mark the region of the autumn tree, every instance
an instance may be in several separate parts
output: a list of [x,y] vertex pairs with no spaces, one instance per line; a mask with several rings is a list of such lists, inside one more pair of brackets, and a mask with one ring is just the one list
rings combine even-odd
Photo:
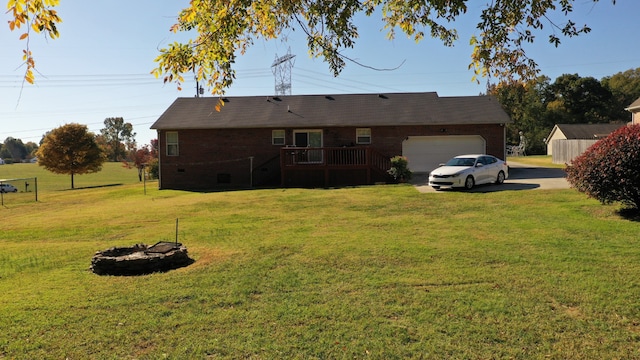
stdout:
[[100,171],[105,160],[102,149],[98,146],[94,134],[88,131],[87,126],[73,123],[54,129],[46,135],[36,154],[38,158],[38,164],[51,172],[59,174],[67,174],[71,176],[71,188],[74,189],[74,176],[83,174],[92,173]]
[[139,181],[143,181],[144,169],[150,159],[150,153],[148,147],[144,146],[143,147],[134,151],[132,155],[132,158],[134,165],[138,171],[138,175]]
[[152,158],[158,159],[159,155],[159,144],[158,139],[152,139],[150,142],[149,148]]
[[20,39],[26,41],[26,45],[24,50],[22,58],[26,67],[24,79],[30,83],[34,83],[34,77],[35,61],[29,45],[29,38],[32,32],[39,33],[43,33],[52,39],[58,38],[59,34],[56,26],[63,21],[58,15],[54,8],[59,5],[59,0],[9,0],[7,5],[8,11],[11,15],[11,19],[8,24],[11,31],[20,31]]
[[131,123],[125,123],[123,117],[117,117],[113,118],[108,118],[104,120],[105,128],[101,129],[101,134],[106,147],[107,156],[113,161],[116,162],[124,159],[126,155],[127,151],[135,148],[135,132],[133,132],[133,127]]
[[[338,75],[348,62],[358,63],[344,54],[344,50],[355,46],[359,35],[356,20],[360,14],[371,16],[380,14],[388,38],[393,39],[398,30],[418,42],[428,35],[442,41],[445,46],[453,46],[459,37],[454,22],[469,10],[465,0],[447,1],[436,0],[420,1],[378,0],[312,1],[301,0],[285,1],[242,1],[192,0],[189,7],[182,10],[172,31],[194,33],[195,37],[184,43],[176,42],[163,49],[157,59],[158,67],[153,71],[156,76],[180,85],[183,81],[183,74],[195,72],[198,80],[205,82],[214,92],[221,93],[232,84],[235,74],[233,67],[237,54],[243,54],[257,38],[272,39],[289,30],[300,30],[306,35],[310,56],[323,58],[334,75]],[[578,27],[572,19],[552,20],[559,10],[566,18],[573,10],[574,0],[507,0],[487,2],[481,9],[479,20],[476,25],[478,32],[468,40],[473,48],[469,67],[474,69],[476,76],[491,76],[500,81],[516,78],[531,79],[538,75],[537,63],[525,53],[525,44],[535,42],[537,33],[546,26],[551,29],[547,40],[555,46],[560,44],[560,36],[573,37],[591,30],[586,25]]]
[[[139,182],[143,180],[144,171],[145,167],[150,166],[155,162],[157,162],[157,153],[151,145],[145,145],[138,149],[132,149],[130,157],[133,163],[133,165],[138,171]],[[131,167],[131,164],[127,163],[127,167]]]
[[[418,42],[428,35],[441,41],[446,46],[452,46],[460,38],[454,24],[468,9],[466,0],[428,0],[422,1],[368,0],[320,1],[296,0],[287,1],[193,0],[180,13],[172,31],[186,33],[193,38],[183,43],[176,42],[161,50],[156,60],[158,64],[152,73],[168,82],[176,82],[179,86],[184,80],[182,75],[195,73],[198,80],[207,84],[213,93],[221,94],[231,85],[235,76],[233,65],[237,56],[243,54],[258,39],[275,39],[290,30],[297,30],[305,33],[310,55],[324,59],[336,77],[348,62],[358,63],[344,54],[344,50],[355,46],[359,36],[357,21],[363,16],[380,16],[388,38],[393,39],[399,31]],[[525,80],[535,78],[538,74],[537,63],[525,52],[526,44],[534,42],[541,31],[548,31],[548,41],[555,46],[560,45],[560,36],[576,36],[591,31],[587,25],[579,25],[569,18],[576,0],[503,0],[486,2],[479,9],[479,18],[476,24],[477,34],[468,39],[472,47],[470,68],[474,68],[476,76],[490,76],[499,80],[518,78]],[[8,9],[13,18],[9,22],[10,30],[23,29],[19,38],[28,39],[30,31],[43,32],[53,38],[58,37],[57,24],[61,21],[54,9],[60,0],[9,0]],[[27,42],[24,57],[27,68],[26,81],[33,82],[32,70],[35,63]],[[596,3],[600,0],[589,0]]]

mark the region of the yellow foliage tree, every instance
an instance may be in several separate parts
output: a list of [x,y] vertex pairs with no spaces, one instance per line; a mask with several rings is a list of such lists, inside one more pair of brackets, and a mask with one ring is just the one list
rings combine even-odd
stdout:
[[26,45],[23,51],[23,60],[26,67],[24,79],[33,85],[34,77],[35,61],[29,46],[29,38],[31,31],[38,33],[44,33],[52,39],[59,37],[57,26],[63,20],[58,16],[54,7],[59,5],[59,0],[8,0],[8,13],[12,14],[12,19],[8,23],[9,27],[11,31],[21,30],[20,39],[26,41]]
[[[344,49],[354,47],[359,35],[355,19],[360,14],[371,16],[380,14],[389,39],[395,38],[397,29],[418,42],[428,33],[431,37],[439,39],[447,46],[452,46],[458,37],[454,22],[467,12],[467,0],[293,0],[285,1],[263,0],[191,0],[188,6],[179,13],[177,22],[171,29],[175,32],[193,32],[196,36],[184,43],[176,42],[161,50],[156,60],[157,66],[152,73],[166,82],[176,82],[179,89],[184,80],[183,74],[195,72],[198,80],[206,84],[214,94],[222,94],[232,83],[235,77],[233,66],[236,56],[243,53],[258,39],[275,39],[288,29],[302,30],[306,36],[310,57],[323,57],[336,77],[345,66],[347,61],[356,62],[343,54]],[[475,70],[475,78],[489,76],[501,81],[517,78],[527,80],[535,78],[539,71],[536,62],[526,55],[524,44],[534,42],[536,32],[547,26],[552,30],[547,40],[556,46],[560,43],[560,36],[574,36],[591,31],[587,26],[578,26],[568,17],[576,0],[501,0],[483,3],[477,25],[478,34],[470,39],[472,49],[469,67]],[[55,24],[61,20],[52,8],[58,4],[58,0],[9,0],[9,8],[15,20],[10,22],[11,29],[27,24],[38,32],[45,31],[52,37],[58,36]],[[33,59],[27,45],[25,56],[27,64],[27,81],[32,82]],[[556,15],[565,17],[562,22],[552,20]]]
[[[336,77],[348,62],[359,63],[343,54],[344,49],[354,47],[359,35],[355,20],[358,13],[370,16],[380,14],[389,39],[395,38],[397,29],[417,42],[423,39],[426,31],[432,37],[441,40],[445,46],[453,46],[458,37],[454,22],[467,12],[467,0],[346,0],[339,1],[309,0],[275,1],[269,0],[190,0],[190,6],[182,10],[172,31],[195,32],[196,36],[185,43],[172,43],[155,59],[159,66],[152,72],[166,82],[176,82],[179,88],[183,80],[182,74],[195,72],[198,80],[207,84],[214,94],[222,94],[233,82],[235,74],[232,66],[238,54],[243,54],[258,38],[275,39],[288,29],[302,30],[306,36],[310,56],[323,58]],[[469,66],[475,71],[474,81],[479,76],[490,76],[499,81],[536,78],[539,71],[536,62],[525,54],[524,44],[533,42],[535,38],[533,31],[542,29],[545,24],[553,28],[548,41],[557,46],[560,42],[559,34],[570,37],[589,32],[588,26],[577,27],[569,18],[561,26],[549,19],[559,11],[566,17],[573,11],[574,0],[503,0],[489,2],[482,8],[477,26],[480,34],[469,39],[473,49]]]
[[42,166],[46,169],[54,173],[71,175],[71,188],[74,189],[74,175],[84,174],[97,172],[102,169],[102,165],[106,159],[102,150],[97,143],[94,134],[88,131],[87,127],[83,125],[71,123],[57,128],[46,134],[44,139],[36,154],[38,158],[38,165]]

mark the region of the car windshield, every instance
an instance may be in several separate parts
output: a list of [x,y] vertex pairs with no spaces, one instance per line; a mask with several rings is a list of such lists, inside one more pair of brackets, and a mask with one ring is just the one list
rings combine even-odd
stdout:
[[446,163],[445,166],[474,166],[476,158],[453,158]]

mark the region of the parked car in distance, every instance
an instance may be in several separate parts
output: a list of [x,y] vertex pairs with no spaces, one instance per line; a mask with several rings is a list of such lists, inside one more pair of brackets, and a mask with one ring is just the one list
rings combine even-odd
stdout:
[[0,184],[0,192],[4,193],[13,192],[15,192],[14,193],[18,191],[16,187],[10,184],[6,184],[2,183],[4,184]]
[[443,188],[460,188],[471,189],[476,185],[491,183],[502,184],[508,177],[508,167],[506,162],[490,155],[474,154],[457,156],[447,162],[434,170],[429,174],[429,180],[428,185],[437,190]]

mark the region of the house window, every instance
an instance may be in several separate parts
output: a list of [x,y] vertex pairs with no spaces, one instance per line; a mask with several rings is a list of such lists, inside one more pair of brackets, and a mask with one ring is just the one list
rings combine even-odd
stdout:
[[167,132],[166,135],[166,152],[167,156],[178,156],[179,152],[178,151],[178,132]]
[[285,145],[285,130],[272,130],[272,145]]
[[322,147],[323,145],[322,134],[322,130],[294,130],[294,145],[297,147]]
[[315,148],[321,148],[323,145],[322,130],[294,130],[294,145],[297,147],[303,147],[308,149],[298,153],[300,155],[296,162],[303,163],[321,163],[323,160],[323,149],[312,149]]
[[356,131],[356,143],[359,144],[371,144],[371,129],[369,128],[357,128]]

